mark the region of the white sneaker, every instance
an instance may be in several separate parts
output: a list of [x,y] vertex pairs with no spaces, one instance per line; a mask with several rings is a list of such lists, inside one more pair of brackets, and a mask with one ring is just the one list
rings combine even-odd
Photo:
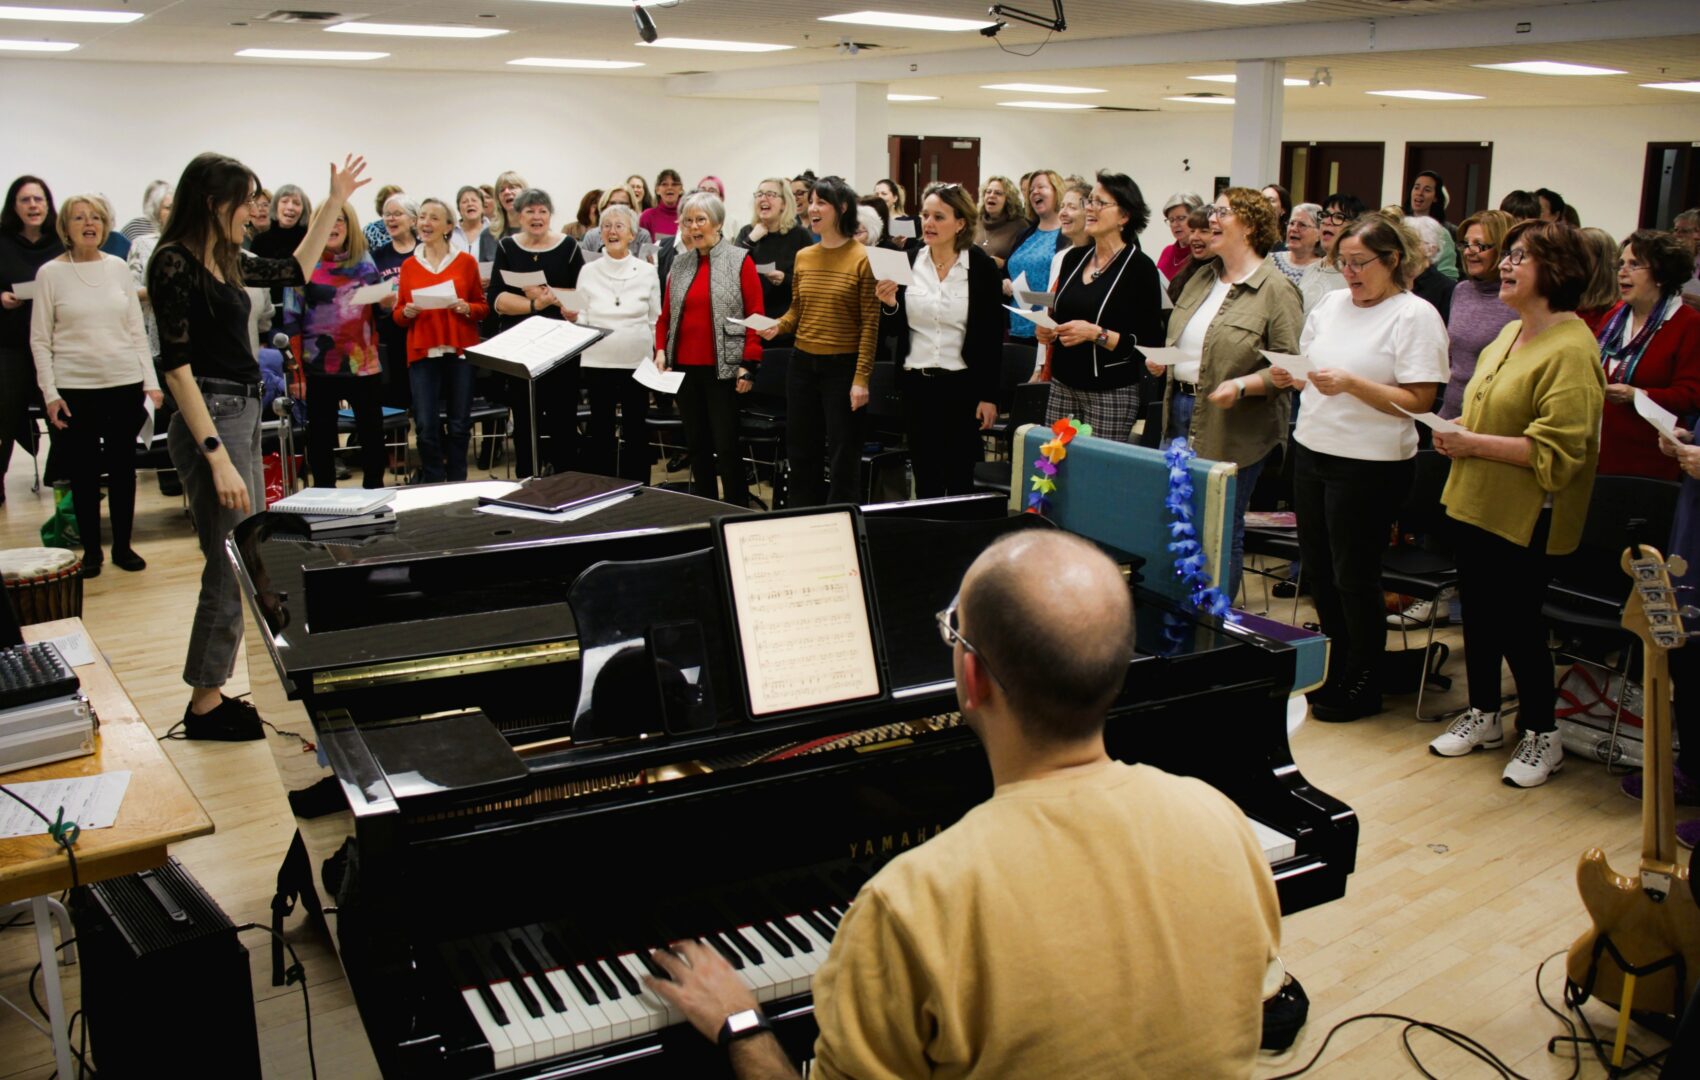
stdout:
[[1439,756],[1452,757],[1464,756],[1478,749],[1492,749],[1501,746],[1504,740],[1499,714],[1471,708],[1454,720],[1445,732],[1433,739],[1429,745],[1430,752]]
[[1543,732],[1525,731],[1514,755],[1503,771],[1502,778],[1507,785],[1523,788],[1538,786],[1546,782],[1551,775],[1562,768],[1563,752],[1561,741],[1557,731]]
[[[1389,613],[1386,617],[1386,622],[1389,627],[1395,629],[1405,629],[1419,627],[1426,627],[1432,616],[1438,624],[1444,624],[1448,618],[1448,608],[1447,601],[1443,596],[1439,601],[1420,600],[1415,602],[1401,612]],[[1438,614],[1433,610],[1438,603]]]

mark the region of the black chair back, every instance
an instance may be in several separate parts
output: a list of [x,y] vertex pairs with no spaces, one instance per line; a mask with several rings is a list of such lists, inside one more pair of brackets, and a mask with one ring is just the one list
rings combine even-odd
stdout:
[[871,373],[869,387],[869,399],[866,409],[870,438],[878,438],[883,444],[892,445],[902,441],[903,425],[897,365],[890,363],[876,362]]
[[769,418],[778,419],[785,417],[787,406],[787,390],[788,370],[792,355],[791,348],[770,348],[764,350],[762,360],[756,367],[750,392],[744,396],[743,409]]
[[1400,533],[1427,536],[1443,534],[1445,530],[1445,512],[1440,500],[1450,472],[1450,461],[1431,447],[1419,449],[1415,459],[1414,477],[1409,491],[1397,515]]
[[1002,346],[1001,362],[996,401],[1000,414],[1010,412],[1013,404],[1016,387],[1030,379],[1036,366],[1037,348],[1036,343],[1005,342]]
[[1631,582],[1620,566],[1621,555],[1631,539],[1630,522],[1643,522],[1635,537],[1663,550],[1669,541],[1680,488],[1678,482],[1641,477],[1608,475],[1595,478],[1580,545],[1575,552],[1559,561],[1554,580],[1577,591],[1621,600],[1627,597]]
[[1014,387],[1010,410],[1009,429],[1013,432],[1026,424],[1042,424],[1045,417],[1052,385],[1048,382],[1022,382]]

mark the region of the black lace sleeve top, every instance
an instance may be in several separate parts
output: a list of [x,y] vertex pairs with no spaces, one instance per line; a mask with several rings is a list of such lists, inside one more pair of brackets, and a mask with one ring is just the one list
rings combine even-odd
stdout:
[[[243,288],[217,280],[196,257],[174,244],[158,248],[148,269],[148,291],[158,325],[161,355],[158,364],[161,375],[188,364],[196,377],[255,383],[261,381],[260,367],[250,347],[248,331],[250,300]],[[293,258],[256,258],[243,255],[244,284],[260,287],[304,285],[301,268]]]

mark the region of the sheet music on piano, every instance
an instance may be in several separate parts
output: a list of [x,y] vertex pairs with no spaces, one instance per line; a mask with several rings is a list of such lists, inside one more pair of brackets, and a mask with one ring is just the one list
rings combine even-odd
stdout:
[[719,525],[750,715],[757,718],[880,696],[883,690],[866,590],[865,568],[852,510],[842,510],[723,519]]

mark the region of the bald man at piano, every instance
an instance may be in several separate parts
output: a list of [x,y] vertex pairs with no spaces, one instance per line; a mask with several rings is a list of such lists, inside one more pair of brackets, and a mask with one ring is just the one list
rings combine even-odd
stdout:
[[[984,744],[995,783],[994,796],[932,839],[892,860],[864,885],[842,919],[812,988],[819,1033],[811,1075],[822,1080],[907,1080],[974,1076],[1099,1078],[1248,1076],[1259,1049],[1264,999],[1280,989],[1278,895],[1259,842],[1237,806],[1204,782],[1110,759],[1102,729],[1132,660],[1132,599],[1115,565],[1089,542],[1059,531],[1029,529],[991,545],[968,570],[957,598],[937,619],[950,646],[961,714]],[[744,982],[720,952],[695,941],[652,954],[669,977],[649,984],[704,1036],[726,1046],[741,1080],[774,1080],[799,1076]]]

